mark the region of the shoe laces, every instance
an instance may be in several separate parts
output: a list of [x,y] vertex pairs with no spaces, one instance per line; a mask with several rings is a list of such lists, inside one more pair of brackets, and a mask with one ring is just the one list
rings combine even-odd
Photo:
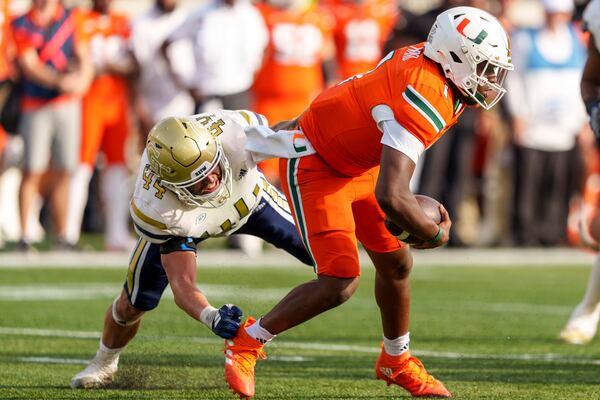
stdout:
[[[240,345],[241,344],[235,344],[231,346],[227,343],[225,350],[226,356],[231,358],[238,363],[241,369],[247,374],[253,374],[253,368],[255,364],[257,359],[266,359],[266,354],[262,348],[263,347],[258,348]],[[231,354],[227,354],[227,350],[231,350]]]

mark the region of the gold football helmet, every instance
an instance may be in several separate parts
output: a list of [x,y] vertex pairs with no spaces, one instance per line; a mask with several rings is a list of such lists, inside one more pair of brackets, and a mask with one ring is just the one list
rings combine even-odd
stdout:
[[[218,138],[214,136],[205,128],[194,119],[186,118],[168,117],[158,122],[151,130],[148,136],[146,147],[151,171],[160,178],[162,184],[177,195],[180,200],[188,205],[211,208],[218,207],[228,199],[231,193],[232,177],[228,161]],[[212,192],[205,194],[196,194],[191,192],[189,188],[207,177],[218,165],[221,169],[221,179],[217,188]]]

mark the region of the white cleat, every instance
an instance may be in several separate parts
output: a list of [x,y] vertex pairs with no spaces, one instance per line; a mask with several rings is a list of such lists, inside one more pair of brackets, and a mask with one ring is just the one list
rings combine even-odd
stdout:
[[600,316],[600,306],[595,307],[591,312],[588,310],[583,310],[581,306],[577,306],[563,330],[559,333],[559,338],[568,343],[573,344],[580,344],[578,345],[589,343],[594,337],[596,333]]
[[70,387],[74,389],[80,389],[101,388],[112,382],[115,374],[118,368],[118,357],[111,360],[102,359],[102,357],[96,356],[85,369],[74,376],[71,381]]

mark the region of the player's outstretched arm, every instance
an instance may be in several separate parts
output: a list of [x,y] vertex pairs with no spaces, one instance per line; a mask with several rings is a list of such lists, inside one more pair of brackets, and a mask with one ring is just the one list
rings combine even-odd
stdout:
[[196,254],[192,251],[177,251],[161,255],[161,260],[171,286],[174,296],[176,304],[184,311],[193,318],[204,323],[207,326],[217,335],[226,339],[230,339],[235,336],[240,326],[242,317],[242,310],[236,306],[231,304],[225,304],[219,309],[212,307],[204,294],[196,287]]
[[414,235],[424,240],[424,247],[418,248],[432,248],[441,246],[448,242],[451,222],[447,212],[440,210],[442,214],[442,221],[439,226],[424,213],[410,189],[410,180],[415,168],[415,163],[405,154],[384,144],[382,151],[380,172],[375,191],[376,197],[381,208],[394,223]]

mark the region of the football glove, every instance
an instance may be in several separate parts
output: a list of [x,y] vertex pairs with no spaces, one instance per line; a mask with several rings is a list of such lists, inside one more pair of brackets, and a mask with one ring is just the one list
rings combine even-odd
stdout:
[[243,314],[242,310],[234,304],[225,304],[216,312],[210,326],[212,331],[217,335],[225,339],[231,339],[236,336],[237,332],[240,327]]
[[588,113],[590,120],[589,119],[590,125],[596,139],[596,143],[600,146],[600,99],[593,99],[586,102],[586,109]]

